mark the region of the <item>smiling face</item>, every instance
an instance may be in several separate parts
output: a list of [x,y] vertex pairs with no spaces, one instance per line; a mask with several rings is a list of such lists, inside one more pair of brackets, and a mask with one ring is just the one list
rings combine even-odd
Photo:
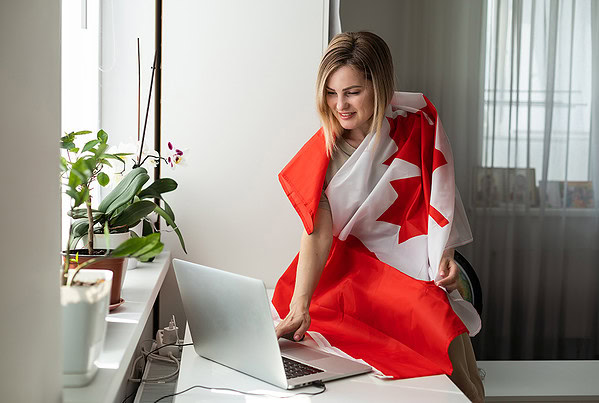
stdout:
[[347,137],[361,140],[368,134],[371,125],[374,108],[374,93],[372,83],[365,78],[364,74],[350,66],[346,65],[337,69],[328,77],[325,88],[326,92],[326,100],[328,106],[341,125],[347,132]]

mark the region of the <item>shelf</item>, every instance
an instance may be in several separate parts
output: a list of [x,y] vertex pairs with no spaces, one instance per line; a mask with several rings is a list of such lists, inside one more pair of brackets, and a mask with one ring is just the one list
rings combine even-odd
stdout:
[[511,401],[523,402],[528,401],[541,401],[545,402],[556,401],[564,402],[579,401],[596,401],[599,397],[599,384],[596,377],[599,372],[599,361],[588,360],[569,361],[478,361],[478,367],[483,369],[486,373],[484,381],[487,402],[500,401],[504,402]]
[[543,216],[548,217],[599,217],[599,209],[591,208],[546,208],[542,210],[538,207],[532,207],[526,208],[523,206],[512,206],[510,207],[477,207],[473,209],[475,215],[480,217],[481,216],[506,217],[513,216],[522,216],[539,217]]
[[99,358],[96,362],[99,368],[94,380],[87,386],[79,388],[63,388],[63,402],[112,403],[117,396],[124,380],[129,375],[126,373],[136,348],[170,264],[171,258],[171,252],[163,252],[151,263],[139,263],[136,269],[127,271],[122,292],[125,303],[116,309],[107,316],[107,333],[103,351]]

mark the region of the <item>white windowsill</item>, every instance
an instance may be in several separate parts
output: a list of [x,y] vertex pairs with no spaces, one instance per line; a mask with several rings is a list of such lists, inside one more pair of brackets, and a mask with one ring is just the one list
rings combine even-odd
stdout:
[[89,385],[79,388],[63,388],[63,403],[74,402],[96,403],[113,402],[125,377],[128,367],[147,321],[170,264],[171,252],[162,252],[152,263],[139,263],[136,269],[127,271],[122,292],[122,297],[126,302],[107,317],[107,333],[103,351],[97,362],[99,368],[95,377]]
[[557,217],[563,216],[566,217],[599,217],[599,209],[589,208],[568,208],[564,209],[560,208],[545,208],[543,212],[540,207],[530,207],[527,209],[522,206],[515,206],[513,207],[477,207],[473,209],[477,216],[487,215],[500,217],[515,216],[525,216],[538,217],[542,216]]

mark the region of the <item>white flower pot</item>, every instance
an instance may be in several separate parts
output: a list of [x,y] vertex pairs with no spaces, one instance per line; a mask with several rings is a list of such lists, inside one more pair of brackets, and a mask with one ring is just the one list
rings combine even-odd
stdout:
[[[103,234],[94,234],[94,249],[107,249],[108,245],[112,249],[114,249],[127,240],[132,237],[129,231],[125,233],[114,233],[108,235],[108,244],[107,246],[106,240],[106,236]],[[129,258],[127,264],[127,270],[131,270],[137,268],[138,260],[134,258]],[[143,221],[139,223],[139,224],[129,230],[135,232],[139,236],[141,236],[143,231]],[[88,238],[85,234],[82,239],[82,247],[84,248],[87,244]]]
[[106,331],[106,322],[105,318],[108,313],[112,276],[112,272],[107,270],[88,270],[82,269],[77,276],[77,280],[88,282],[93,282],[99,279],[104,279],[102,283],[91,286],[61,286],[61,295],[63,339],[63,386],[68,387],[78,387],[87,385],[93,378],[98,370],[94,362],[99,356],[103,347]]
[[[94,249],[114,249],[127,240],[131,238],[129,231],[125,233],[113,233],[108,235],[108,243],[105,234],[94,234],[94,243],[93,245]],[[83,242],[82,247],[85,248],[87,244],[88,240],[87,234],[83,236],[82,241]]]

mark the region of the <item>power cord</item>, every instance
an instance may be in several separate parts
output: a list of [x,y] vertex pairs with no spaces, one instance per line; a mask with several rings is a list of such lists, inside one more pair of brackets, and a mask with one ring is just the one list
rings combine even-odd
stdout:
[[[174,315],[173,315],[168,327],[158,331],[155,339],[148,339],[141,341],[140,346],[141,354],[134,361],[131,367],[131,371],[129,375],[129,381],[137,383],[161,383],[176,376],[179,372],[180,368],[180,363],[178,358],[181,355],[182,347],[192,345],[194,343],[182,343],[178,335],[178,329]],[[143,379],[143,376],[139,378],[134,378],[134,373],[138,363],[142,358],[144,361],[140,372],[144,374],[147,363],[154,360],[175,364],[176,368],[174,372],[165,376]],[[134,392],[128,395],[123,399],[122,403],[125,403],[128,399],[137,394],[137,389]],[[152,348],[148,351],[145,349],[143,344],[147,342],[152,342]],[[155,354],[164,348],[168,348],[159,354]]]
[[[189,343],[179,344],[175,342],[160,346],[149,351],[145,351],[142,344],[141,350],[141,354],[133,363],[129,378],[130,381],[140,383],[156,383],[172,377],[178,373],[180,366],[178,359],[169,352],[169,358],[164,357],[154,354],[158,351],[168,346],[175,346],[181,347],[193,345],[193,343]],[[173,363],[176,362],[177,370],[172,374],[162,377],[151,379],[147,379],[145,380],[133,378],[133,374],[137,363],[142,357],[144,360],[144,364],[142,370],[142,375],[149,359],[155,359]],[[125,397],[121,403],[126,403],[126,401],[137,393],[137,390]],[[148,339],[141,342],[142,343],[149,341],[156,342],[152,339]],[[158,379],[163,378],[165,379]]]
[[259,396],[268,397],[281,398],[281,399],[294,397],[299,395],[303,395],[314,396],[324,393],[326,390],[326,385],[321,381],[316,381],[312,385],[323,388],[320,391],[311,393],[312,392],[302,392],[287,396],[275,396],[267,394],[260,394],[240,391],[235,389],[225,388],[220,388],[210,387],[199,385],[195,385],[188,388],[180,392],[172,394],[166,395],[153,402],[157,403],[164,399],[169,397],[173,397],[187,392],[195,388],[200,388],[212,391],[228,391],[240,393],[244,395],[253,396]]
[[[140,383],[142,382],[147,383],[159,382],[173,377],[178,374],[180,367],[179,361],[173,354],[169,352],[167,357],[160,356],[155,353],[163,348],[170,346],[176,346],[180,347],[193,345],[193,343],[178,344],[177,341],[173,343],[165,344],[150,351],[146,351],[142,345],[141,350],[141,355],[135,359],[130,371],[129,381]],[[138,378],[132,378],[137,364],[143,357],[144,361],[143,369],[147,364],[148,360],[156,360],[175,364],[177,368],[173,373],[161,377],[144,379]]]

